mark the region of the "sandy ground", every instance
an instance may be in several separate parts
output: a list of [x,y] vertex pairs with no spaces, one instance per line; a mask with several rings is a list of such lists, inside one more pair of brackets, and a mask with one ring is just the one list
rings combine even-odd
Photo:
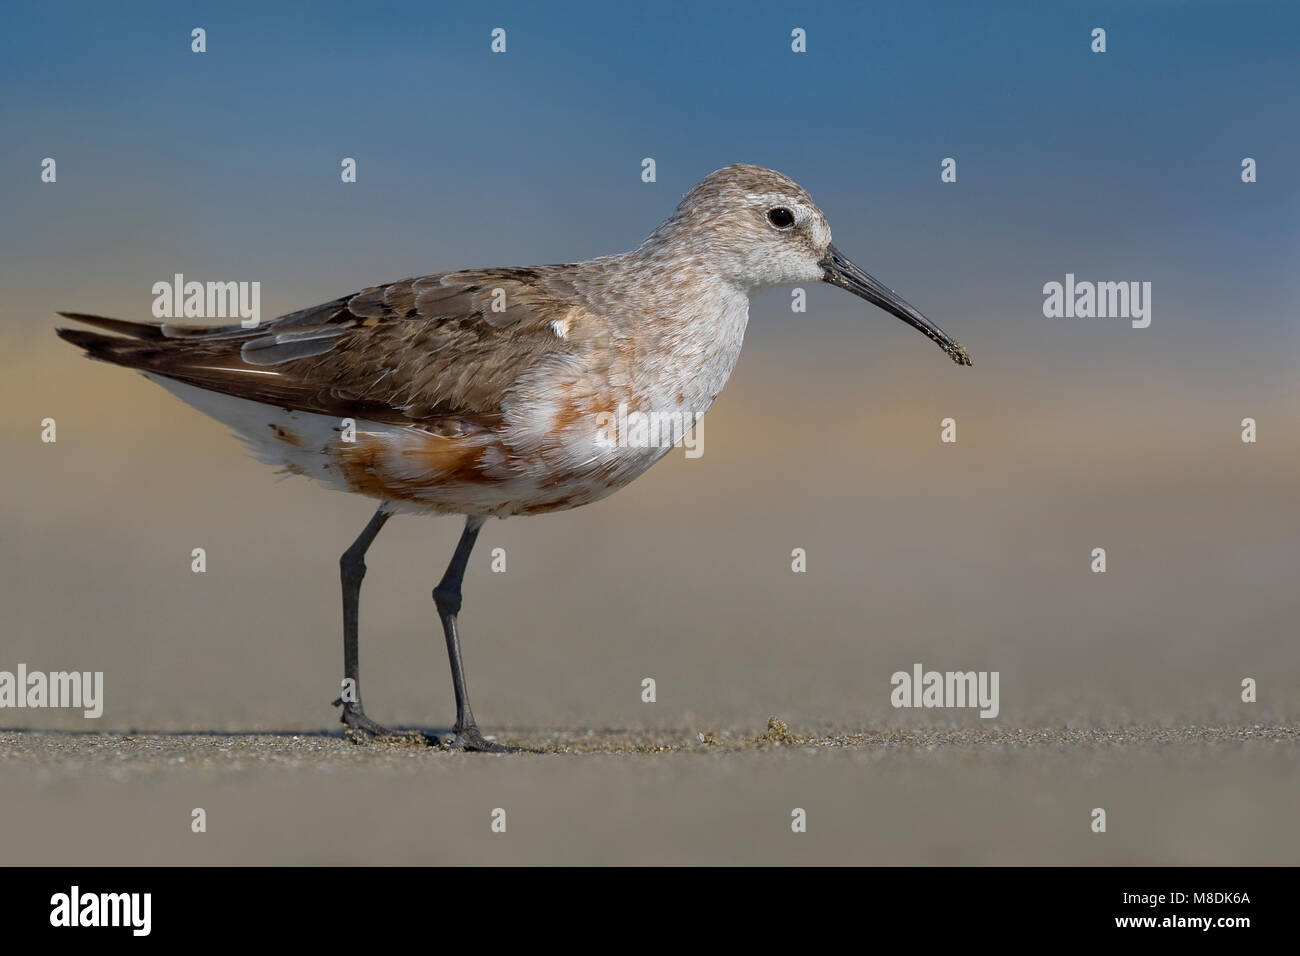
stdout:
[[[0,732],[0,844],[14,864],[1067,864],[1295,864],[1300,861],[1300,833],[1294,825],[1295,798],[1300,789],[1300,725],[1002,729],[938,727],[879,732],[809,731],[774,720],[755,730],[501,731],[499,741],[534,751],[502,755],[461,754],[406,740],[357,745],[332,732],[275,734]],[[1107,810],[1107,832],[1090,831],[1095,807]],[[791,832],[793,809],[806,810],[807,832]],[[206,833],[191,832],[192,810],[206,811]],[[492,832],[493,813],[504,809],[506,832]]]
[[[699,864],[1300,863],[1298,752],[1300,503],[1300,396],[1286,391],[1118,360],[1085,375],[1011,355],[981,356],[973,379],[915,354],[756,341],[708,421],[703,458],[673,456],[609,500],[567,514],[488,523],[467,576],[462,624],[474,708],[485,731],[544,752],[482,757],[419,747],[358,748],[335,734],[341,668],[337,557],[370,517],[370,503],[271,475],[224,432],[145,381],[73,356],[36,329],[11,352],[23,376],[0,381],[8,489],[0,504],[0,669],[102,671],[104,716],[90,721],[74,710],[3,711],[0,730],[0,854],[16,863],[335,864]],[[430,595],[456,540],[456,521],[401,517],[391,522],[368,555],[361,616],[362,685],[371,717],[398,726],[441,727],[454,716],[446,658]],[[1000,716],[986,721],[969,711],[900,711],[890,706],[892,672],[924,667],[1000,672]],[[1255,447],[1238,440],[1239,400],[1272,428]],[[949,413],[961,417],[960,443],[942,446],[937,425]],[[46,414],[59,419],[59,443],[43,446],[34,427]],[[759,740],[773,714],[789,725],[792,740]],[[829,344],[860,334],[858,324],[822,333]],[[1095,547],[1108,550],[1106,574],[1089,570]],[[190,832],[193,808],[207,811],[207,833]],[[807,833],[791,833],[792,809],[807,811]],[[807,551],[807,573],[792,573],[792,549]],[[1107,810],[1106,834],[1089,828],[1096,807]],[[1243,680],[1258,682],[1257,702],[1241,701]],[[643,679],[657,681],[657,702],[642,702]],[[493,809],[506,810],[506,833],[491,831]],[[192,571],[193,548],[206,549],[207,571]],[[495,548],[509,560],[505,574],[491,570]]]

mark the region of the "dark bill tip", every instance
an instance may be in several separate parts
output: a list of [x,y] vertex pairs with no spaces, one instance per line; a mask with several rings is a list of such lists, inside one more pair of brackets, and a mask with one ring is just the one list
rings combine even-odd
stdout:
[[840,253],[832,243],[819,264],[824,270],[823,281],[844,289],[889,312],[920,331],[941,347],[956,364],[970,366],[974,363],[964,347],[891,290]]

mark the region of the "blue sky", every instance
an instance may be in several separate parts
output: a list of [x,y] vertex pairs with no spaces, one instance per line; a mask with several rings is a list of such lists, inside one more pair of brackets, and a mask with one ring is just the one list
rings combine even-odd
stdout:
[[[43,328],[53,307],[144,312],[151,283],[174,272],[263,281],[263,306],[272,314],[400,276],[466,266],[570,260],[632,247],[710,170],[737,160],[774,166],[804,183],[828,214],[839,246],[971,345],[1082,343],[1100,356],[1151,349],[1149,360],[1251,362],[1253,332],[1269,339],[1258,366],[1282,374],[1295,360],[1300,206],[1294,158],[1300,154],[1300,7],[1284,3],[1002,4],[654,4],[9,4],[0,53],[0,200],[6,210],[0,258],[11,297],[4,323]],[[1143,339],[1113,329],[1056,327],[1041,316],[1042,285],[1072,272],[1083,278],[1153,281],[1156,318]],[[857,304],[821,289],[829,316],[858,316]],[[755,308],[755,323],[783,323],[789,314],[781,301]],[[358,159],[359,182],[344,186],[337,176],[343,155]],[[59,183],[39,183],[39,160],[57,157]],[[939,160],[957,158],[958,183],[939,183]],[[1241,157],[1257,158],[1259,182],[1240,183]],[[190,53],[189,30],[206,28],[208,53]],[[1107,29],[1108,53],[1089,52],[1090,30]],[[489,53],[490,30],[507,29],[507,53]],[[808,53],[790,52],[791,28],[807,30]],[[656,158],[658,182],[640,182],[640,160]],[[66,293],[49,302],[51,280]]]

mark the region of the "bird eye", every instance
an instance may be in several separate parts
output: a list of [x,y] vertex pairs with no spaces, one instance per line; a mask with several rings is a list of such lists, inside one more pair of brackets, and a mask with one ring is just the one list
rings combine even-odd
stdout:
[[769,222],[775,227],[779,229],[785,229],[790,227],[794,222],[795,218],[793,212],[789,209],[785,207],[777,207],[768,211],[766,216]]

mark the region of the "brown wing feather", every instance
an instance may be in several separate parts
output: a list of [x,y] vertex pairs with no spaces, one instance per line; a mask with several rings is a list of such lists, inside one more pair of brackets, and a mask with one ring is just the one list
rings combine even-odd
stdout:
[[[63,329],[58,334],[86,349],[90,356],[230,395],[302,411],[408,424],[456,417],[489,427],[500,420],[502,401],[521,374],[545,357],[563,355],[574,343],[556,334],[551,325],[581,309],[559,266],[533,269],[488,269],[427,276],[369,288],[355,294],[277,318],[254,329],[227,327],[218,329],[162,325],[144,338],[127,339]],[[504,291],[505,311],[493,311],[497,289]],[[93,323],[110,328],[114,319]]]

